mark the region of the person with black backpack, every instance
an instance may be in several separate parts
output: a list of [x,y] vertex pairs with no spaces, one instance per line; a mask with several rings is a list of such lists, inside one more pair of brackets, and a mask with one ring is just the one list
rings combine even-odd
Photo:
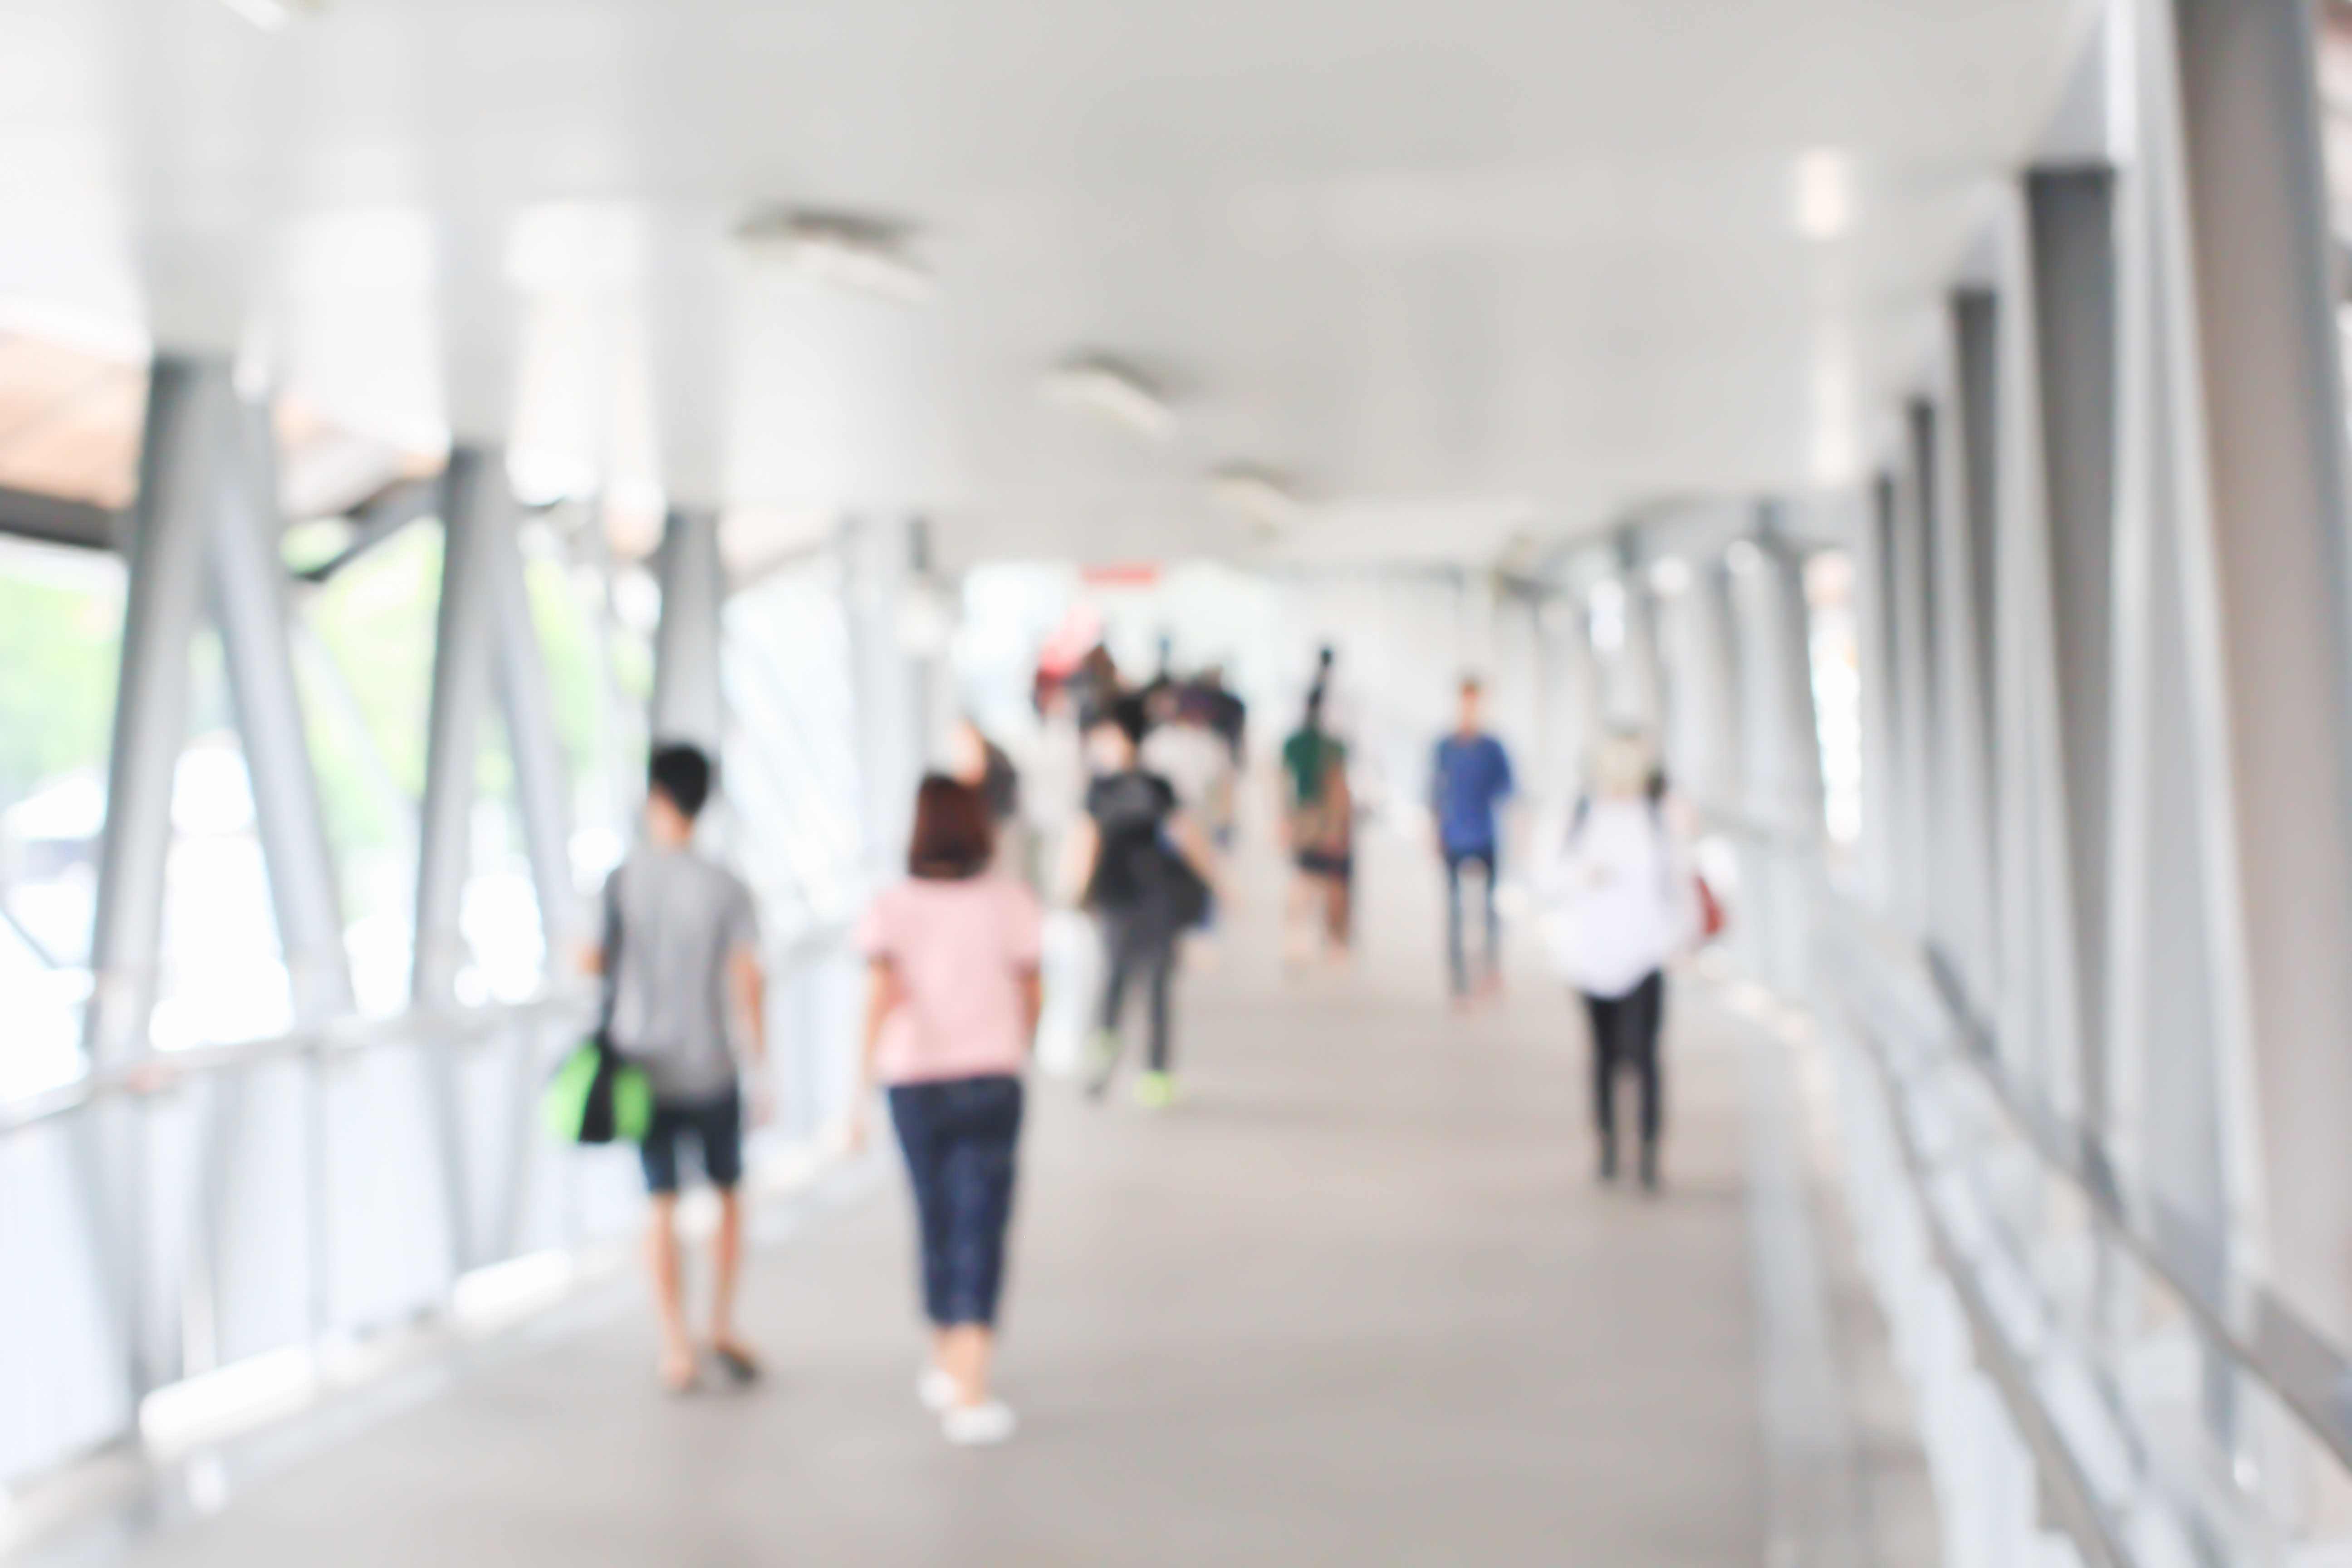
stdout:
[[1171,994],[1179,936],[1205,920],[1215,870],[1213,858],[1199,825],[1182,809],[1170,781],[1140,766],[1139,747],[1148,728],[1147,706],[1139,695],[1111,704],[1087,731],[1087,752],[1096,771],[1071,846],[1069,881],[1099,921],[1108,966],[1087,1088],[1097,1100],[1106,1092],[1121,1057],[1121,1017],[1129,986],[1140,982],[1147,993],[1149,1017],[1147,1069],[1136,1086],[1137,1100],[1148,1109],[1162,1109],[1173,1101]]

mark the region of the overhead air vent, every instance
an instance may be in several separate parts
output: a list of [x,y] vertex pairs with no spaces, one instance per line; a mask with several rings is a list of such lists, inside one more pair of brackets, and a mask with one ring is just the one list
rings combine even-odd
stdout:
[[1255,465],[1233,463],[1210,474],[1207,483],[1211,499],[1218,505],[1244,520],[1261,538],[1272,539],[1296,525],[1306,510],[1292,484],[1285,477]]
[[1042,391],[1052,401],[1094,413],[1153,440],[1171,440],[1176,429],[1176,413],[1166,393],[1155,377],[1110,354],[1088,352],[1072,355],[1046,373]]
[[769,207],[753,212],[738,226],[734,237],[746,254],[822,282],[909,306],[929,302],[936,294],[935,278],[911,253],[912,230],[902,223],[864,215],[793,207]]
[[327,10],[327,0],[222,0],[226,7],[255,26],[266,32],[278,32],[299,18],[321,15]]

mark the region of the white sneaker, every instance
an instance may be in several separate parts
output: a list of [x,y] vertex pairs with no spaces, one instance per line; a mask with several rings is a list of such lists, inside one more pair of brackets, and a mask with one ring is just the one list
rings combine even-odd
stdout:
[[942,1432],[949,1443],[958,1446],[990,1446],[1003,1443],[1013,1436],[1018,1424],[1013,1412],[1001,1401],[991,1400],[977,1405],[953,1405],[942,1416]]
[[919,1400],[924,1408],[934,1413],[943,1413],[955,1404],[959,1391],[954,1378],[942,1368],[932,1365],[925,1368],[919,1376],[916,1386]]

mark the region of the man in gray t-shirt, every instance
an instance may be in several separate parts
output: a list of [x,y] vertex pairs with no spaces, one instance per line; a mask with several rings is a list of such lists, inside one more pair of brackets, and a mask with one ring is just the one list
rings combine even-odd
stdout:
[[741,1254],[742,1103],[734,1043],[755,1075],[764,1067],[764,991],[752,899],[742,880],[693,848],[694,825],[712,786],[712,763],[697,747],[663,744],[652,756],[643,842],[611,876],[603,899],[604,938],[588,963],[612,984],[609,1038],[616,1050],[646,1071],[656,1105],[640,1152],[651,1199],[648,1245],[662,1337],[661,1376],[666,1386],[681,1393],[696,1381],[698,1356],[686,1325],[675,1218],[681,1145],[691,1141],[720,1197],[709,1352],[732,1378],[747,1382],[758,1374],[757,1362],[732,1329],[732,1312]]
[[756,921],[750,890],[737,876],[691,849],[648,842],[636,848],[614,872],[607,894],[622,931],[611,1034],[614,1047],[646,1069],[659,1102],[706,1100],[735,1091],[733,961],[757,951]]

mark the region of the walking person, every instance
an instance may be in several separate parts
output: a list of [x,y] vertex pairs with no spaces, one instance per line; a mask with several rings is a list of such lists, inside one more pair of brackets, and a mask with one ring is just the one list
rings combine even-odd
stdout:
[[1640,1180],[1646,1190],[1657,1190],[1664,1118],[1662,1035],[1665,996],[1664,965],[1697,933],[1696,876],[1662,802],[1652,795],[1650,749],[1636,734],[1616,734],[1603,742],[1593,764],[1593,795],[1579,805],[1551,879],[1553,949],[1561,973],[1583,998],[1591,1031],[1593,1112],[1600,1142],[1600,1176],[1613,1181],[1620,1171],[1616,1083],[1629,1070],[1639,1083]]
[[1204,916],[1216,866],[1195,817],[1182,810],[1171,782],[1141,766],[1139,752],[1148,727],[1143,700],[1130,696],[1113,705],[1087,732],[1089,755],[1098,770],[1087,795],[1087,813],[1073,836],[1069,881],[1100,921],[1108,965],[1088,1085],[1090,1098],[1105,1095],[1122,1055],[1121,1022],[1129,989],[1139,983],[1146,994],[1149,1022],[1146,1068],[1136,1086],[1137,1101],[1150,1110],[1173,1103],[1171,992],[1178,937]]
[[994,871],[993,818],[982,791],[951,777],[933,774],[919,789],[907,879],[882,891],[866,913],[859,937],[871,973],[862,1078],[851,1142],[862,1146],[864,1109],[876,1084],[884,1085],[912,1188],[919,1238],[923,1305],[932,1335],[929,1357],[918,1380],[918,1397],[940,1415],[944,1436],[960,1446],[1003,1442],[1014,1432],[1015,1415],[992,1393],[990,1379],[1024,1106],[1024,1077],[1041,1009],[1042,911],[1034,895],[1015,879]]
[[1230,748],[1210,725],[1210,702],[1206,692],[1173,685],[1147,700],[1151,725],[1140,751],[1144,769],[1167,779],[1176,792],[1179,807],[1204,826],[1221,853],[1230,847],[1234,768]]
[[[739,1384],[756,1379],[760,1364],[732,1322],[742,1255],[741,1176],[745,1111],[734,1041],[756,1082],[765,1071],[764,988],[752,896],[740,879],[695,849],[694,826],[712,791],[714,770],[709,756],[692,745],[664,744],[652,752],[642,840],[608,879],[604,894],[604,937],[584,960],[610,988],[610,1033],[615,1051],[645,1069],[654,1091],[653,1117],[641,1147],[641,1161],[651,1200],[646,1246],[659,1331],[660,1381],[673,1393],[688,1393],[698,1382],[698,1349],[688,1327],[676,1218],[682,1150],[693,1143],[704,1173],[719,1195],[707,1352]],[[764,1088],[754,1098],[754,1114],[764,1121],[769,1106]]]
[[1512,795],[1515,786],[1510,760],[1501,742],[1483,727],[1483,690],[1477,679],[1465,677],[1460,685],[1456,728],[1438,742],[1433,758],[1431,799],[1439,853],[1444,868],[1447,902],[1447,958],[1451,988],[1457,1005],[1466,1004],[1474,991],[1466,953],[1463,899],[1465,872],[1476,871],[1483,919],[1484,944],[1477,990],[1490,994],[1500,987],[1500,922],[1496,896],[1500,862],[1499,805]]
[[1287,913],[1293,931],[1304,925],[1309,930],[1292,955],[1301,957],[1319,941],[1327,954],[1344,962],[1351,946],[1354,804],[1349,780],[1347,746],[1327,725],[1327,687],[1319,678],[1307,699],[1300,727],[1286,739],[1282,751],[1283,835],[1296,871]]
[[1208,721],[1213,731],[1226,743],[1235,771],[1244,766],[1247,710],[1246,703],[1227,687],[1223,665],[1212,665],[1202,673],[1198,687],[1208,706]]

